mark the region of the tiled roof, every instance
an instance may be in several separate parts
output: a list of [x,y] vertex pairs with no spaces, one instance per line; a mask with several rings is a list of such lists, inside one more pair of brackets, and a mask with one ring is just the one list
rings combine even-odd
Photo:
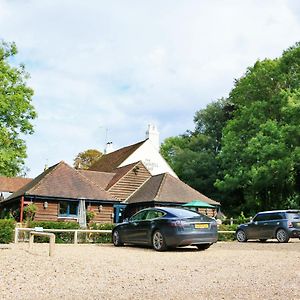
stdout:
[[0,176],[0,191],[3,192],[7,192],[12,193],[18,190],[25,185],[31,181],[33,179],[29,178],[14,177],[12,178],[4,177]]
[[146,140],[140,142],[120,149],[110,153],[104,155],[96,162],[91,166],[89,170],[95,171],[108,172],[112,172],[124,161],[143,144]]
[[101,200],[118,201],[111,194],[79,172],[63,162],[60,162],[45,171],[22,188],[6,199],[9,200],[24,195],[30,195],[52,197],[57,197],[75,199],[83,198],[91,200]]
[[101,172],[86,170],[76,170],[79,172],[90,180],[99,185],[101,188],[106,189],[109,183],[113,181],[112,180],[116,174],[116,173]]
[[138,190],[130,197],[127,199],[126,204],[135,203],[151,201],[162,202],[185,203],[189,202],[193,200],[200,200],[208,203],[214,205],[220,205],[220,203],[213,200],[205,196],[199,192],[189,186],[180,180],[174,177],[167,173],[163,173],[152,177]]
[[126,174],[137,165],[141,162],[136,162],[131,164],[130,164],[123,167],[118,168],[114,170],[115,175],[109,183],[107,187],[107,190],[111,187],[117,182]]

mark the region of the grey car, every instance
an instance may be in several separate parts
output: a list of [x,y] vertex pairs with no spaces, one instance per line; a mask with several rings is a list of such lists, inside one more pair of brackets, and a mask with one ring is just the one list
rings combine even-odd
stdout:
[[160,251],[166,250],[168,248],[173,248],[183,246],[192,245],[196,246],[199,250],[204,250],[210,247],[213,243],[217,242],[217,224],[215,220],[197,212],[181,208],[161,207],[144,209],[138,212],[125,222],[117,225],[112,232],[112,239],[115,246],[121,246],[125,244],[132,244],[152,246],[155,250]]
[[257,239],[264,243],[268,239],[276,238],[280,243],[284,243],[288,242],[290,238],[300,238],[300,210],[278,210],[276,211],[271,211],[259,212],[253,219],[250,223],[240,225],[236,231],[236,239],[240,242],[245,242],[249,239]]

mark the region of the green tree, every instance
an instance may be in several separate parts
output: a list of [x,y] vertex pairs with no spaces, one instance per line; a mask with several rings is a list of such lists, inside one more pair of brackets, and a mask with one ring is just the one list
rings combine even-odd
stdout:
[[207,196],[217,200],[221,200],[222,196],[214,185],[219,171],[219,165],[216,156],[219,152],[221,148],[221,144],[222,130],[225,124],[232,115],[233,107],[227,99],[220,99],[208,105],[205,109],[197,111],[194,118],[195,126],[195,130],[176,137],[171,137],[165,140],[161,147],[161,153],[173,169],[180,179]]
[[226,125],[223,131],[222,150],[218,155],[222,170],[216,184],[220,191],[227,193],[226,207],[238,211],[242,210],[247,213],[252,213],[257,210],[282,208],[294,206],[299,206],[300,169],[299,164],[300,128],[300,44],[297,44],[283,53],[282,57],[272,60],[257,61],[254,66],[249,68],[244,76],[235,82],[235,85],[229,96],[229,101],[235,106],[234,117]]
[[94,163],[103,155],[100,151],[93,149],[89,149],[85,151],[79,153],[74,160],[74,164],[73,165],[75,169],[82,169],[84,170],[89,169],[90,166]]
[[7,43],[3,41],[0,41],[0,175],[9,176],[14,176],[20,173],[24,166],[24,160],[26,157],[26,142],[20,137],[22,136],[33,133],[33,127],[30,121],[34,119],[37,115],[31,102],[33,94],[33,90],[27,86],[26,81],[29,76],[23,65],[16,67],[11,66],[9,62],[17,53],[17,49],[15,43]]

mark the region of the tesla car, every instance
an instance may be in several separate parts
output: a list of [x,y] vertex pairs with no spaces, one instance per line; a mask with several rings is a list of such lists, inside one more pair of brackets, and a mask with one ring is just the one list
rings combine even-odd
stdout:
[[204,250],[210,247],[213,243],[217,242],[217,224],[215,220],[197,212],[182,208],[160,207],[143,209],[135,214],[125,222],[117,225],[112,232],[112,238],[114,246],[121,246],[125,244],[132,244],[152,246],[156,251],[163,251],[169,248],[192,245],[196,246],[200,250]]
[[245,242],[249,239],[258,239],[262,242],[264,242],[268,239],[276,238],[280,243],[288,242],[290,238],[300,238],[300,210],[279,210],[277,211],[267,211],[258,213],[253,219],[250,223],[240,225],[236,231],[236,239],[240,242]]

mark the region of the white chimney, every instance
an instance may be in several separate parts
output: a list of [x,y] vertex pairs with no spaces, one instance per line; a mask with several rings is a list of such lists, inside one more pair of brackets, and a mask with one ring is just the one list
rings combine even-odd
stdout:
[[107,142],[104,150],[104,154],[108,154],[114,151],[113,143],[111,142]]
[[150,140],[154,147],[159,151],[160,146],[159,137],[159,133],[155,125],[151,124],[149,124],[146,133],[146,138]]

